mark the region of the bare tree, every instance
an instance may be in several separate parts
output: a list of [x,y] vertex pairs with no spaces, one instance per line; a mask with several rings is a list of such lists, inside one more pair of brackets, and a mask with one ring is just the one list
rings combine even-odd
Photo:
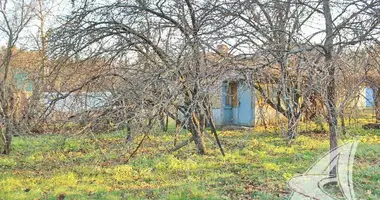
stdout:
[[373,97],[374,101],[375,113],[376,123],[380,123],[380,71],[380,61],[379,56],[380,50],[379,45],[379,41],[377,40],[374,46],[371,46],[368,50],[369,67],[366,69],[366,73],[365,80],[367,84],[373,91]]
[[[288,119],[288,137],[294,135],[297,120],[309,102],[304,101],[300,104],[299,97],[307,100],[310,95],[316,93],[323,97],[328,112],[327,119],[329,126],[331,150],[337,147],[338,124],[336,85],[337,66],[338,56],[349,47],[360,45],[369,40],[373,40],[378,32],[379,19],[378,15],[379,1],[331,1],[327,0],[319,1],[286,1],[268,0],[266,1],[232,1],[229,7],[225,9],[227,14],[236,16],[237,19],[226,36],[232,36],[231,43],[244,59],[250,59],[253,66],[245,71],[257,71],[255,79],[262,83],[274,83],[278,84],[277,95],[271,99],[266,95],[265,88],[261,88],[259,83],[253,85],[264,97],[269,105]],[[288,67],[293,55],[304,62],[307,70],[302,74],[296,67]],[[259,77],[272,77],[270,81],[260,80]],[[276,66],[278,71],[276,76],[271,72]],[[323,28],[314,26],[311,24],[320,24]],[[299,85],[306,85],[302,90]],[[318,52],[314,56],[311,52]],[[321,25],[320,18],[324,19]],[[296,78],[292,77],[292,72]]]
[[[337,146],[337,109],[336,80],[339,57],[349,46],[359,46],[364,42],[373,39],[377,33],[379,3],[375,1],[351,1],[347,2],[323,0],[319,1],[304,0],[295,2],[274,0],[258,1],[233,1],[221,2],[212,0],[204,1],[145,1],[138,0],[126,2],[122,1],[101,2],[75,1],[74,11],[65,24],[56,31],[52,39],[54,52],[69,59],[84,60],[97,57],[107,60],[108,70],[89,79],[84,83],[89,84],[103,77],[113,77],[118,80],[113,86],[113,99],[107,106],[121,106],[124,117],[121,121],[134,121],[142,126],[150,126],[162,117],[163,112],[192,133],[191,137],[187,141],[194,141],[200,154],[206,153],[204,138],[206,124],[213,125],[210,109],[210,92],[219,90],[215,87],[229,71],[228,66],[232,66],[246,75],[246,80],[258,91],[268,104],[287,119],[287,139],[295,138],[297,125],[304,111],[313,103],[309,100],[315,97],[323,97],[327,111],[327,119],[329,126],[331,150]],[[222,41],[230,45],[233,56],[224,56],[213,47]],[[220,55],[216,62],[209,59],[208,54],[211,50]],[[308,29],[309,25],[324,19],[320,27]],[[180,112],[182,117],[177,117],[176,111]],[[262,87],[264,83],[272,89]],[[216,132],[213,127],[214,136],[217,140]],[[78,91],[84,87],[77,87]]]
[[[333,56],[340,53],[348,46],[361,44],[365,41],[373,39],[373,37],[378,31],[377,27],[380,22],[378,16],[378,11],[380,4],[378,1],[366,1],[334,2],[334,4],[328,0],[323,0],[321,11],[316,5],[315,9],[322,13],[325,20],[325,27],[324,31],[325,35],[325,39],[322,45],[324,53],[323,53],[325,60],[325,68],[327,69],[329,78],[326,89],[326,105],[328,112],[328,120],[330,136],[330,149],[335,149],[338,145],[338,126],[336,100],[336,71],[337,67]],[[336,168],[331,171],[332,176],[336,176]]]
[[14,72],[11,68],[10,64],[12,60],[13,56],[13,50],[21,35],[23,31],[30,21],[31,19],[31,14],[30,9],[32,5],[31,2],[26,1],[0,1],[0,16],[1,14],[0,23],[0,31],[2,35],[6,40],[5,51],[1,59],[0,68],[2,76],[0,78],[0,102],[1,106],[0,115],[4,121],[5,126],[4,147],[3,154],[9,154],[12,137],[16,130],[17,124],[14,118],[15,106],[15,99],[14,94],[16,90],[14,84],[12,83],[13,79]]
[[[194,141],[199,154],[207,153],[204,138],[206,125],[210,124],[216,140],[218,140],[217,135],[210,111],[210,93],[220,91],[214,86],[222,80],[220,78],[223,74],[223,65],[215,59],[211,62],[207,58],[207,52],[214,51],[215,34],[223,27],[223,17],[216,8],[222,5],[216,0],[202,1],[185,1],[118,1],[103,3],[76,2],[77,8],[66,24],[59,29],[53,39],[56,51],[64,52],[70,57],[77,57],[101,56],[110,60],[109,65],[114,67],[102,76],[112,76],[121,81],[115,87],[115,94],[111,102],[117,102],[124,114],[122,121],[138,123],[142,126],[150,126],[161,118],[163,112],[191,132],[192,136],[188,141]],[[180,112],[182,117],[176,117],[175,111]],[[219,147],[223,153],[220,142],[218,141]],[[184,145],[179,145],[176,150]]]
[[[44,99],[44,93],[47,91],[51,91],[54,86],[54,77],[52,76],[58,73],[54,73],[49,69],[53,67],[54,63],[52,63],[47,51],[49,45],[48,41],[53,28],[58,27],[60,23],[59,16],[61,15],[56,13],[62,5],[62,0],[53,0],[49,1],[43,0],[34,0],[34,5],[31,9],[33,15],[32,26],[38,30],[30,29],[28,37],[30,48],[38,52],[37,57],[39,61],[34,67],[34,71],[28,76],[33,81],[34,85],[32,94],[28,100],[28,110],[26,118],[26,125],[25,129],[28,129],[32,131],[42,132],[44,126],[43,124],[46,117],[43,111],[45,110]],[[59,71],[58,68],[53,69]]]
[[231,15],[236,17],[234,23],[230,25],[231,31],[226,34],[235,52],[235,62],[243,62],[241,70],[245,72],[251,81],[252,85],[260,94],[264,100],[264,102],[287,119],[287,131],[286,135],[288,139],[295,138],[296,134],[297,125],[303,113],[306,109],[309,103],[309,97],[315,92],[313,76],[315,72],[313,68],[316,59],[315,53],[309,52],[315,49],[304,37],[302,32],[314,10],[303,4],[290,1],[267,0],[269,1],[232,1],[231,6],[225,8],[226,15]]

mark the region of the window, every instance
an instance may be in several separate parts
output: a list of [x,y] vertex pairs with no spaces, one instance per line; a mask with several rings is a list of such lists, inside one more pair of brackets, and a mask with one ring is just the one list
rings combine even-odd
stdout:
[[225,105],[228,106],[237,107],[238,105],[237,91],[238,87],[238,83],[236,82],[227,82],[226,89],[226,98]]

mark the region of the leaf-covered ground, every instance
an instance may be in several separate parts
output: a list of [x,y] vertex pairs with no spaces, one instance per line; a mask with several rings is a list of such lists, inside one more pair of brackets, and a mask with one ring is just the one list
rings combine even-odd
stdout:
[[[98,135],[80,136],[48,135],[15,137],[13,145],[13,150],[10,156],[0,156],[0,199],[55,199],[59,196],[69,199],[284,199],[288,197],[291,191],[287,188],[287,180],[293,176],[305,172],[329,147],[327,134],[306,133],[298,137],[291,146],[286,145],[280,133],[270,130],[255,128],[254,130],[234,131],[221,131],[220,136],[226,152],[226,157],[222,157],[212,141],[207,141],[209,151],[207,156],[199,156],[194,153],[194,146],[190,145],[174,153],[168,153],[166,150],[173,146],[173,133],[157,133],[149,136],[133,158],[128,161],[129,153],[133,151],[141,138],[136,138],[134,145],[125,145],[124,133],[118,132]],[[354,136],[360,137],[361,142],[356,153],[354,171],[354,188],[358,199],[380,199],[380,132],[375,130],[363,130],[359,128],[349,128],[347,134],[351,137],[342,137],[340,142],[348,141]],[[182,134],[181,139],[187,138],[188,134]]]

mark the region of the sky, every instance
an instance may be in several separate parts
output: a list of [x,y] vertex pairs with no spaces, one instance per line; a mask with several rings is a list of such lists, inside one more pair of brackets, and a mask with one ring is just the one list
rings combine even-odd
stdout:
[[[59,16],[69,15],[72,8],[71,0],[41,0],[45,3],[45,7],[50,9],[47,13],[47,20],[45,26],[45,31],[49,28],[54,28],[60,25],[59,20],[60,22]],[[16,45],[19,48],[32,50],[38,47],[37,41],[39,36],[39,21],[35,16],[33,19],[20,35],[20,39]],[[321,14],[315,14],[311,19],[301,30],[303,36],[307,37],[318,31],[324,30],[325,26],[324,19]],[[10,18],[13,13],[19,13],[19,10],[14,8],[16,4],[20,2],[19,0],[8,0],[7,7],[7,14]],[[323,32],[313,37],[312,43],[322,43],[325,36]],[[6,46],[6,38],[3,32],[0,32],[0,46]],[[39,0],[26,0],[26,2],[34,1],[36,2]],[[3,5],[4,0],[0,0],[0,3]],[[0,16],[0,24],[2,22]],[[333,12],[333,18],[334,16],[334,10]]]
[[[25,2],[27,3],[30,11],[29,17],[31,17],[31,20],[28,24],[22,31],[19,39],[16,45],[18,48],[32,50],[36,49],[39,45],[38,44],[40,21],[36,15],[36,11],[32,9],[39,6],[37,0],[26,0]],[[47,10],[43,13],[46,15],[45,20],[45,24],[44,28],[46,32],[49,28],[54,28],[59,26],[59,17],[65,15],[69,14],[70,9],[71,5],[70,0],[43,0],[43,6]],[[8,0],[5,11],[6,15],[9,19],[19,19],[21,15],[20,2],[19,0]],[[0,46],[5,46],[7,42],[7,37],[4,32],[0,32]],[[3,18],[0,18],[0,24],[4,22]],[[0,3],[3,3],[3,0],[0,0]]]

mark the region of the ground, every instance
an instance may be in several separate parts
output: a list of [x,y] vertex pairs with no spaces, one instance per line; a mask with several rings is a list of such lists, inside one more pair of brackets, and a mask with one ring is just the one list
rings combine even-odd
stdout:
[[[286,199],[291,192],[286,183],[292,176],[303,173],[329,148],[328,135],[324,133],[306,132],[300,135],[289,147],[277,130],[259,127],[252,130],[232,130],[220,131],[220,137],[226,151],[226,156],[222,157],[212,141],[207,141],[209,151],[207,156],[196,156],[193,144],[173,153],[168,153],[167,149],[173,146],[173,133],[152,133],[145,141],[134,157],[128,160],[130,154],[136,147],[140,138],[136,138],[134,145],[126,145],[123,132],[106,133],[97,135],[73,135],[69,136],[59,135],[20,136],[15,138],[10,156],[0,156],[0,199],[54,199],[58,197],[66,199]],[[375,130],[364,130],[359,126],[348,128],[347,136],[342,136],[340,143],[352,140],[353,136],[358,137],[361,142],[356,153],[354,171],[354,188],[358,199],[380,199],[380,160],[379,156],[380,148],[380,132]],[[342,197],[334,189],[330,189],[338,197]],[[182,140],[189,135],[185,133],[181,135]]]

